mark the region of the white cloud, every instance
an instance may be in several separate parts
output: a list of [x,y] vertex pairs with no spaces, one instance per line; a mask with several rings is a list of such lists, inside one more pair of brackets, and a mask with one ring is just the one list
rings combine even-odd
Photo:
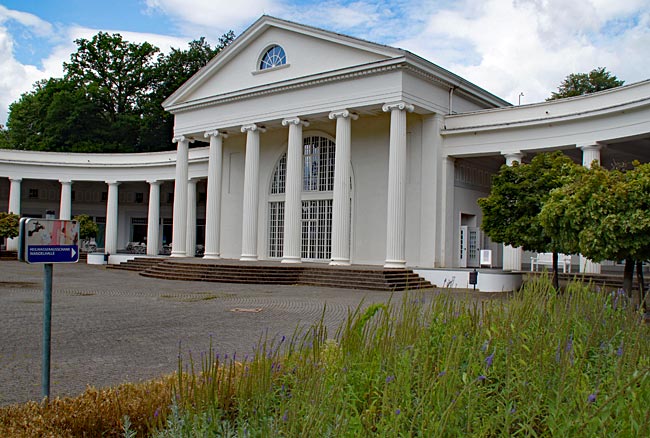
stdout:
[[252,0],[222,1],[216,0],[194,0],[190,2],[186,0],[146,0],[146,5],[153,11],[160,11],[176,22],[182,34],[204,34],[215,38],[232,29],[239,31],[244,26],[248,25],[255,19],[264,14],[272,15],[282,10],[280,3],[276,0]]
[[[577,72],[586,72],[596,67],[605,66],[621,79],[631,82],[648,78],[648,74],[643,67],[647,65],[650,43],[650,32],[648,28],[648,1],[612,2],[601,0],[570,2],[563,0],[536,1],[532,0],[486,0],[465,0],[463,7],[437,11],[428,18],[426,27],[422,32],[397,44],[420,55],[510,101],[516,103],[520,92],[524,92],[523,103],[542,101],[554,91],[566,75]],[[616,34],[610,34],[610,23],[621,20],[639,24],[622,26]],[[468,60],[466,53],[474,54]]]
[[[58,29],[34,16],[9,10],[0,5],[0,58],[4,60],[0,65],[0,124],[5,125],[7,118],[9,105],[19,98],[21,94],[32,90],[33,84],[39,80],[44,79],[63,76],[63,62],[68,62],[72,53],[78,48],[74,41],[80,38],[90,39],[100,30],[78,26],[74,26]],[[49,30],[47,36],[58,43],[53,46],[47,56],[41,60],[40,66],[24,64],[16,59],[14,51],[14,38],[7,28],[2,24],[9,20],[14,20],[25,26],[25,32],[31,33],[41,32],[37,35],[43,36],[44,28]],[[171,48],[185,48],[191,38],[184,38],[148,33],[143,33],[115,30],[102,30],[108,33],[120,33],[125,40],[137,43],[148,42],[156,46],[164,52],[168,52]]]

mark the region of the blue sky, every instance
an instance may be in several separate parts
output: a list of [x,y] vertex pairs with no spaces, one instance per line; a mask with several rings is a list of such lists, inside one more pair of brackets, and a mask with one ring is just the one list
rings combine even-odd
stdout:
[[34,82],[40,79],[63,75],[61,65],[75,49],[74,38],[89,38],[99,31],[119,32],[128,40],[137,42],[148,41],[164,50],[174,47],[184,47],[187,42],[205,35],[212,44],[225,32],[231,29],[238,35],[263,13],[409,50],[516,104],[523,91],[522,104],[543,101],[570,72],[585,72],[602,65],[628,83],[650,79],[650,0],[328,0],[136,0],[0,0],[0,125],[5,123],[9,104],[31,89]]

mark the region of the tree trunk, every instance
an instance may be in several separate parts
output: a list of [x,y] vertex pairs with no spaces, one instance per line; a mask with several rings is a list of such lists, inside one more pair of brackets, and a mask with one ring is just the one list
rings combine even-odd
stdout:
[[632,294],[633,275],[634,271],[634,260],[630,259],[626,259],[625,262],[624,274],[623,283],[623,289],[629,298],[631,298]]
[[552,256],[552,282],[553,288],[557,291],[555,292],[559,292],[559,279],[558,264],[558,260],[559,256],[557,251],[553,251]]
[[637,276],[637,280],[639,287],[639,301],[641,310],[645,313],[647,311],[645,299],[645,295],[646,295],[645,291],[644,282],[643,265],[643,261],[637,261],[636,264]]

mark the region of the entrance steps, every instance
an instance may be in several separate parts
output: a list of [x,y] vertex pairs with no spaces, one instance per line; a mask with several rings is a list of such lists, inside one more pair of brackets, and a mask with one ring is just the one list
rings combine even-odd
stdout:
[[333,266],[312,263],[292,264],[283,264],[269,261],[249,262],[241,262],[234,260],[221,260],[183,259],[137,258],[118,265],[108,265],[113,269],[125,269],[140,271],[140,276],[172,280],[218,282],[252,284],[298,285],[389,291],[397,290],[432,288],[432,284],[409,269],[387,269],[377,266]]

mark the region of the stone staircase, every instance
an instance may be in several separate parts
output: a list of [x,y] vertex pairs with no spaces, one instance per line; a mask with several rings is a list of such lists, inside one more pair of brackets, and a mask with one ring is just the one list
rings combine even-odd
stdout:
[[[139,270],[141,275],[145,277],[174,280],[238,283],[251,284],[300,285],[388,291],[396,290],[432,288],[432,284],[421,278],[410,269],[387,269],[371,266],[334,267],[306,263],[298,265],[285,265],[275,262],[242,263],[224,262],[201,263],[154,259],[158,263],[152,261],[144,262],[135,259],[120,265],[114,265],[113,269],[124,269]],[[147,262],[151,266],[144,266]]]
[[106,265],[106,269],[113,269],[135,271],[144,271],[161,263],[167,260],[163,258],[143,257],[136,257],[136,258],[114,265]]

